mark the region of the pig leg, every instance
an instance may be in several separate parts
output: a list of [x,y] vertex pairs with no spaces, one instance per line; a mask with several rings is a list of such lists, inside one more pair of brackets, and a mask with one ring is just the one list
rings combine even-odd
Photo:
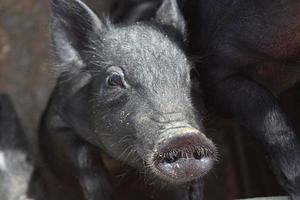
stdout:
[[77,155],[77,160],[78,167],[79,181],[82,188],[84,192],[84,196],[85,196],[87,200],[97,200],[101,199],[106,200],[112,199],[112,187],[109,181],[108,176],[102,162],[92,157],[96,153],[93,149],[86,145],[83,145],[78,147],[76,155]]
[[300,200],[300,141],[287,117],[278,104],[278,103],[271,93],[254,82],[242,76],[232,76],[208,88],[209,95],[212,99],[216,107],[232,115],[239,123],[246,130],[252,133],[268,152],[271,158],[274,170],[281,183],[292,197],[295,200]]
[[203,189],[204,187],[203,180],[201,179],[197,180],[195,180],[188,184],[183,188],[176,190],[176,192],[174,192],[174,196],[173,200],[203,200]]
[[204,184],[202,179],[198,179],[200,180],[196,180],[191,182],[187,191],[188,191],[188,196],[187,200],[203,200],[203,194]]
[[[42,143],[41,143],[44,155],[42,155],[47,157],[47,161],[52,167],[56,171],[62,171],[69,173],[66,177],[72,177],[72,179],[77,179],[74,181],[78,182],[82,190],[84,196],[86,200],[108,200],[112,199],[113,188],[109,180],[109,177],[103,164],[100,157],[100,151],[94,147],[86,143],[82,142],[82,140],[76,136],[72,130],[68,128],[56,128],[49,131],[48,134],[42,134]],[[61,167],[58,170],[58,166]]]

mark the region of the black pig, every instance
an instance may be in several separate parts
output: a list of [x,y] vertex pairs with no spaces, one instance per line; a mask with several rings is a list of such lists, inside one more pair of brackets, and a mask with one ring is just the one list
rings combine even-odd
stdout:
[[[216,158],[216,149],[212,142],[204,135],[205,130],[202,124],[201,116],[196,114],[191,101],[191,81],[190,77],[191,65],[183,51],[183,44],[185,32],[185,24],[175,0],[167,0],[163,2],[156,14],[155,20],[142,23],[135,23],[128,25],[113,25],[107,20],[100,20],[81,0],[52,0],[52,44],[56,67],[59,77],[55,88],[41,123],[39,139],[40,143],[41,156],[45,173],[64,183],[71,188],[72,193],[66,193],[54,199],[82,199],[97,200],[112,199],[114,195],[114,188],[108,173],[109,170],[100,158],[100,154],[106,154],[114,159],[139,170],[147,174],[165,185],[180,185],[193,181],[193,190],[189,190],[189,194],[179,194],[173,198],[186,199],[200,199],[202,195],[199,179],[211,169]],[[54,186],[53,182],[47,184]],[[62,187],[59,183],[58,190]]]
[[186,6],[190,24],[189,28],[191,45],[193,52],[202,57],[201,63],[197,66],[203,83],[207,105],[234,117],[247,132],[251,132],[269,153],[276,173],[281,183],[293,199],[300,199],[300,140],[288,118],[279,105],[274,94],[291,87],[300,80],[300,56],[299,52],[300,42],[300,1],[264,0],[260,1],[244,0],[215,0],[209,1],[195,0],[189,2]]

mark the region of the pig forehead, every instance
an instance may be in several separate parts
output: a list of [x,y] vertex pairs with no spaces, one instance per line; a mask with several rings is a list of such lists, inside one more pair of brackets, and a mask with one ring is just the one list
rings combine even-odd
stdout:
[[173,75],[185,73],[189,71],[189,64],[185,55],[179,47],[164,34],[154,28],[144,25],[134,25],[131,26],[116,28],[107,33],[102,41],[102,50],[104,54],[110,61],[117,65],[123,65],[127,67],[129,71],[141,71],[139,70],[148,71],[154,70],[157,72],[166,73],[170,73],[170,71],[177,72]]

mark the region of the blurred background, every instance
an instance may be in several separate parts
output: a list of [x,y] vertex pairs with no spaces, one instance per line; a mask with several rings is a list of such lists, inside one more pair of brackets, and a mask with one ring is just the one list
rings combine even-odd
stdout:
[[[24,129],[31,143],[35,144],[35,137],[40,117],[55,81],[51,75],[51,63],[48,58],[48,34],[49,8],[47,0],[0,0],[0,93],[7,93],[12,98]],[[259,147],[251,137],[244,133],[240,133],[238,127],[224,119],[212,119],[210,122],[214,124],[210,135],[218,145],[221,155],[220,160],[213,171],[206,179],[205,195],[207,199],[231,199],[239,197],[249,197],[286,194],[277,183],[270,168],[265,152]],[[296,126],[298,134],[300,131],[300,84],[280,95],[279,98],[284,108]],[[88,0],[88,4],[98,13],[106,12],[111,9],[112,1]],[[217,127],[215,121],[221,122]]]

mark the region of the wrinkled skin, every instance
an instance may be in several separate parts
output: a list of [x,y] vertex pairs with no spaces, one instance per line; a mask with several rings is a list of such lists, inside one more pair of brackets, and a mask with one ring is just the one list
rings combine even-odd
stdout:
[[196,55],[202,57],[201,63],[197,65],[203,82],[207,105],[213,109],[233,116],[246,132],[251,132],[269,153],[275,171],[280,182],[293,199],[300,199],[300,140],[288,118],[281,108],[274,95],[292,86],[300,80],[299,48],[300,42],[300,16],[299,12],[300,2],[290,0],[286,1],[272,0],[255,1],[245,0],[233,1],[229,0],[221,1],[216,0],[208,1],[190,1],[186,6],[189,25],[191,47]]
[[[104,161],[100,157],[101,153],[107,154],[111,158],[145,173],[164,185],[172,185],[176,188],[172,199],[202,199],[202,184],[200,178],[210,170],[216,157],[216,150],[213,144],[204,134],[205,130],[202,124],[202,119],[196,114],[191,101],[191,93],[192,85],[190,76],[191,66],[183,51],[183,37],[185,33],[185,24],[174,0],[166,0],[157,11],[155,20],[147,23],[133,23],[129,25],[113,25],[108,22],[101,21],[85,4],[78,0],[69,1],[59,0],[52,0],[52,42],[54,58],[57,63],[55,70],[59,76],[57,84],[41,122],[39,138],[42,162],[40,166],[45,176],[53,177],[61,183],[48,183],[48,186],[56,189],[48,189],[48,199],[92,199],[114,199],[114,187]],[[62,184],[66,185],[64,190]]]

